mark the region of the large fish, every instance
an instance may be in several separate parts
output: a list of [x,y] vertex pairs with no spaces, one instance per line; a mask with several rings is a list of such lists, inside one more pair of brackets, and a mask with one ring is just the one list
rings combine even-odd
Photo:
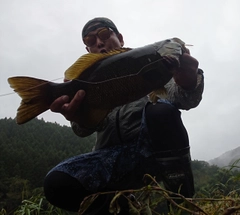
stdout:
[[52,102],[57,98],[63,95],[68,95],[71,99],[79,89],[85,90],[86,94],[82,104],[78,111],[81,118],[83,126],[91,128],[99,124],[113,108],[139,99],[155,90],[163,89],[164,85],[172,78],[171,68],[167,66],[163,56],[168,56],[178,60],[185,50],[185,46],[184,42],[177,38],[172,38],[139,48],[132,49],[124,48],[106,53],[91,53],[81,56],[65,73],[65,79],[72,80],[64,83],[56,83],[31,77],[17,76],[19,77],[10,77],[8,81],[10,85],[19,95],[22,99],[21,103],[17,111],[16,120],[17,124],[23,124],[49,109]]

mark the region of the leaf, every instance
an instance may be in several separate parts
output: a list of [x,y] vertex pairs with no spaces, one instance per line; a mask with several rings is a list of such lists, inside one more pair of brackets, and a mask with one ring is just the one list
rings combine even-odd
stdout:
[[121,209],[119,204],[118,201],[118,200],[121,195],[125,195],[124,194],[123,192],[117,192],[113,198],[110,203],[109,210],[110,213],[118,214],[119,213]]
[[81,202],[80,207],[78,213],[80,215],[82,215],[89,207],[95,200],[99,195],[99,193],[91,195],[90,195],[84,198],[85,199]]

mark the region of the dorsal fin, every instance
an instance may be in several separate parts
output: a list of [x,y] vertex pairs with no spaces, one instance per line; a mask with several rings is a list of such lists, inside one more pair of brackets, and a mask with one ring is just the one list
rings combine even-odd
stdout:
[[130,48],[121,48],[119,49],[113,50],[107,53],[89,53],[82,56],[71,66],[65,71],[65,78],[66,80],[70,80],[78,78],[82,72],[100,60],[101,60],[110,56],[131,50]]

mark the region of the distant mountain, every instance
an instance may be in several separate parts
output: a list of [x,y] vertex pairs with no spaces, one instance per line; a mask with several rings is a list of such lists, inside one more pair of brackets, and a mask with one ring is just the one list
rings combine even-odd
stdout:
[[[240,159],[240,147],[238,147],[234,149],[226,152],[220,156],[209,161],[207,162],[211,165],[215,165],[219,167],[223,167],[230,166],[235,162]],[[240,166],[240,162],[238,162],[238,166]]]

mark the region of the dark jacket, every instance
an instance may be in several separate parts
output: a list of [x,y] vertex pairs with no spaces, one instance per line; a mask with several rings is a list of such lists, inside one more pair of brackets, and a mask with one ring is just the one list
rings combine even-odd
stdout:
[[[97,130],[97,135],[95,149],[99,149],[115,145],[131,143],[138,135],[140,128],[141,121],[142,117],[142,113],[143,109],[148,101],[148,97],[146,96],[131,103],[118,107],[111,111],[98,128],[92,129],[92,130],[79,127],[77,123],[72,123],[72,128],[76,135],[83,137],[91,134]],[[173,78],[165,85],[167,91],[167,95],[166,99],[177,107],[178,109],[187,110],[194,108],[201,102],[204,85],[203,71],[199,69],[198,72],[197,84],[194,90],[186,91],[176,84]]]

